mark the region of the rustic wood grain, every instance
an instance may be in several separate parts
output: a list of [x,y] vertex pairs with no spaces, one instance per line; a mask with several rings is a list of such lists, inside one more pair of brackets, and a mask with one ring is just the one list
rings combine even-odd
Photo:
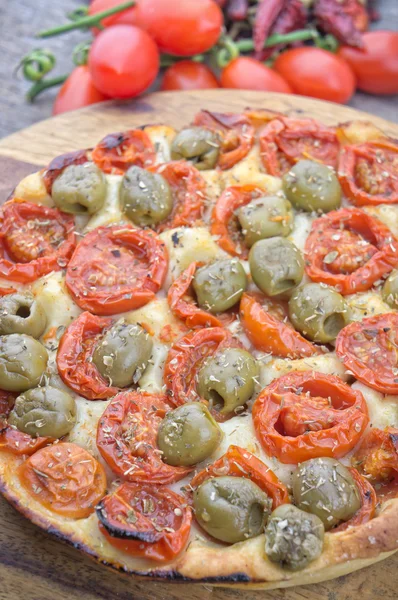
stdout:
[[[398,554],[370,567],[325,583],[268,592],[217,588],[209,586],[138,581],[94,563],[89,558],[35,527],[0,498],[0,600],[18,600],[25,597],[35,600],[114,600],[287,600],[376,600],[396,600],[398,584]],[[398,137],[398,126],[352,109],[303,98],[257,92],[232,93],[228,91],[210,90],[199,92],[156,94],[150,95],[135,103],[116,104],[110,103],[63,115],[40,123],[0,141],[0,194],[5,198],[21,177],[45,164],[53,157],[66,151],[91,146],[107,133],[146,123],[164,122],[178,127],[189,122],[199,108],[239,111],[246,106],[271,108],[303,116],[311,116],[331,124],[356,118],[370,119],[388,133]]]

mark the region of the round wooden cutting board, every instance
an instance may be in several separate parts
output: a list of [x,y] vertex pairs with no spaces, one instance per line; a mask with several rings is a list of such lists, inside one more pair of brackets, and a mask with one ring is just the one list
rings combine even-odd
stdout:
[[[36,600],[169,600],[350,600],[372,600],[377,599],[396,600],[398,585],[398,553],[386,560],[346,576],[325,583],[267,592],[263,591],[224,589],[209,586],[152,582],[147,580],[140,582],[96,564],[87,557],[35,527],[0,498],[0,600],[20,600],[21,596]],[[164,123],[178,128],[188,123],[199,109],[239,112],[245,107],[264,108],[286,112],[290,115],[316,118],[326,124],[334,124],[355,119],[369,120],[393,137],[398,137],[398,125],[350,108],[306,98],[271,93],[225,90],[207,90],[198,92],[166,92],[152,94],[130,103],[109,102],[66,114],[44,121],[12,135],[0,141],[0,203],[4,201],[21,178],[45,165],[54,157],[65,152],[92,146],[106,134],[145,124]]]

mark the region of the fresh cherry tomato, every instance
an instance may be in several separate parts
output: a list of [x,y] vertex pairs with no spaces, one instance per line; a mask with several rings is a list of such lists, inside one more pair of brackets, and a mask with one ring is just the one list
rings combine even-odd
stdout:
[[[196,391],[196,376],[206,358],[213,355],[218,351],[231,347],[240,348],[241,344],[232,335],[228,330],[220,327],[210,327],[191,332],[178,340],[171,348],[167,357],[164,373],[164,382],[167,388],[168,400],[175,408],[188,402],[201,400]],[[214,417],[219,419],[220,415],[215,412]]]
[[376,428],[372,428],[365,436],[361,442],[352,459],[352,464],[369,480],[373,483],[377,484],[377,496],[381,496],[385,499],[398,496],[398,428],[392,427],[388,427],[383,430]]
[[58,443],[39,450],[25,461],[19,468],[19,477],[22,484],[34,499],[39,502],[48,510],[68,518],[77,519],[82,519],[93,513],[98,502],[104,495],[106,490],[106,477],[104,468],[90,453],[83,448],[73,443]]
[[183,160],[179,161],[174,161],[149,168],[149,170],[161,174],[167,181],[171,189],[173,198],[173,208],[170,216],[156,227],[157,232],[184,226],[192,226],[200,220],[204,208],[206,196],[206,185],[205,181],[198,170],[192,165],[186,161]]
[[218,245],[225,251],[234,256],[239,256],[240,258],[247,259],[249,250],[245,245],[235,212],[239,208],[264,195],[265,191],[256,186],[250,184],[243,186],[235,186],[227,187],[219,197],[213,210],[211,224],[211,234],[216,237]]
[[282,302],[271,299],[256,293],[243,293],[240,304],[240,316],[243,329],[255,348],[264,352],[290,359],[298,359],[314,355],[319,353],[318,349],[313,344],[302,337],[288,321],[288,313],[287,308]]
[[361,144],[344,146],[340,155],[338,174],[341,185],[346,196],[357,206],[367,205],[394,204],[398,203],[398,179],[397,175],[398,165],[398,142],[387,138]]
[[206,127],[216,132],[221,140],[221,147],[218,162],[218,166],[224,170],[230,168],[245,157],[249,152],[254,142],[255,127],[253,122],[251,110],[241,114],[211,112],[206,110],[202,110],[195,116],[193,124],[199,126]]
[[230,445],[225,455],[220,458],[197,474],[190,482],[190,487],[194,489],[200,485],[207,479],[223,475],[242,477],[246,477],[252,481],[271,497],[273,503],[272,508],[276,509],[280,504],[289,503],[289,495],[286,486],[281,482],[270,468],[254,455],[245,449],[235,445]]
[[97,508],[97,514],[100,521],[99,528],[110,544],[122,551],[134,556],[157,561],[169,561],[176,557],[184,548],[188,540],[191,526],[192,514],[191,509],[187,506],[186,499],[165,487],[158,488],[151,485],[145,485],[130,483],[123,483],[111,493],[104,497]]
[[0,390],[0,451],[10,452],[19,455],[30,455],[47,444],[51,443],[52,439],[47,437],[38,437],[34,438],[12,427],[8,426],[7,420],[10,412],[14,406],[16,394],[6,391]]
[[288,93],[292,93],[292,89],[282,76],[256,59],[248,57],[238,57],[230,62],[222,71],[220,80],[222,88],[231,88]]
[[356,208],[344,208],[329,213],[313,222],[305,247],[307,275],[314,281],[334,286],[341,294],[346,295],[368,290],[379,280],[386,276],[398,263],[398,241],[387,227],[382,222],[361,210]]
[[31,282],[49,273],[66,267],[74,249],[76,242],[74,230],[74,218],[54,208],[14,199],[6,203],[3,207],[0,214],[0,276],[12,281],[17,281],[23,283]]
[[92,400],[106,399],[118,393],[118,388],[112,387],[102,376],[92,361],[93,352],[97,343],[105,329],[109,328],[113,323],[112,319],[95,316],[88,312],[84,312],[70,324],[61,338],[57,355],[57,366],[59,374],[66,385],[85,398]]
[[262,162],[267,173],[280,177],[289,170],[298,161],[304,159],[313,160],[336,168],[340,147],[335,128],[325,126],[312,119],[298,119],[281,116],[271,120],[259,133],[259,140]]
[[354,375],[358,379],[367,385],[385,394],[398,394],[398,379],[396,373],[396,346],[398,339],[398,313],[392,312],[367,318],[360,321],[351,323],[340,332],[336,341],[336,351],[339,357],[345,365]]
[[103,30],[95,39],[89,51],[88,66],[94,86],[103,93],[113,98],[131,98],[137,96],[147,89],[156,78],[159,68],[159,53],[156,45],[152,38],[144,31],[136,27],[128,25],[115,25]]
[[212,0],[138,0],[135,14],[137,25],[145,29],[158,45],[160,51],[180,56],[189,56],[205,52],[217,42],[221,34],[223,23],[223,14],[218,5]]
[[107,100],[108,96],[97,90],[92,81],[90,73],[86,64],[75,68],[61,87],[58,93],[53,106],[53,115],[55,115]]
[[160,89],[163,91],[176,90],[191,90],[216,88],[220,87],[216,77],[209,67],[203,64],[187,60],[183,60],[171,66],[165,71]]
[[141,307],[152,300],[161,287],[167,271],[168,261],[165,245],[155,233],[135,228],[130,225],[115,225],[108,227],[100,227],[87,234],[77,246],[69,265],[66,276],[66,285],[74,300],[82,309],[101,315],[110,315]]
[[52,190],[52,186],[55,180],[63,171],[67,167],[71,165],[76,165],[83,164],[89,160],[88,155],[86,150],[79,150],[66,153],[58,156],[53,159],[43,173],[43,180],[49,195],[51,195]]
[[377,499],[375,491],[371,484],[367,479],[360,474],[356,468],[348,468],[356,484],[361,500],[361,505],[358,511],[347,521],[336,527],[331,530],[331,533],[334,533],[346,530],[351,527],[357,526],[367,522],[373,518],[376,509]]
[[369,421],[366,402],[361,393],[345,384],[339,377],[311,371],[305,372],[292,372],[277,379],[264,389],[256,399],[252,411],[254,427],[258,438],[268,455],[276,458],[283,463],[294,464],[316,457],[329,457],[338,458],[344,456],[357,444]]
[[170,484],[181,479],[193,469],[186,467],[169,466],[161,460],[161,453],[157,445],[157,436],[159,427],[163,419],[170,408],[165,395],[158,395],[141,392],[123,392],[115,396],[104,412],[98,423],[97,436],[97,446],[103,458],[115,474],[130,482],[158,485]]
[[129,131],[113,133],[108,135],[99,142],[92,152],[92,160],[106,173],[122,175],[127,171],[130,166],[135,165],[146,168],[154,164],[156,156],[155,149],[149,137],[145,131],[139,129],[129,130]]
[[354,93],[356,84],[355,75],[346,61],[330,52],[319,48],[309,47],[302,47],[285,51],[278,56],[273,67],[288,83],[296,94],[313,97],[337,103],[347,103]]
[[[114,14],[101,20],[101,25],[104,27],[109,27],[113,25],[125,24],[128,25],[136,25],[136,6],[134,6]],[[92,0],[88,8],[88,14],[91,16],[96,14],[116,7],[122,4],[122,0]],[[98,35],[102,31],[98,28],[92,28],[93,35]]]
[[373,94],[398,94],[398,31],[370,31],[362,34],[362,39],[364,47],[358,50],[348,46],[344,46],[339,49],[338,55],[348,62],[356,76],[358,89]]

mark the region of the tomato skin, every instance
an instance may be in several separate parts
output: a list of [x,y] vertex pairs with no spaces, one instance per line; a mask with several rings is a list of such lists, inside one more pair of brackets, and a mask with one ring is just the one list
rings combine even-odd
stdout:
[[398,496],[398,428],[392,427],[387,427],[383,430],[374,427],[366,434],[356,451],[352,459],[353,466],[357,469],[369,480],[373,483],[377,483],[377,496],[384,500]]
[[398,32],[394,31],[370,31],[364,33],[362,37],[364,49],[359,50],[346,46],[340,47],[337,55],[348,62],[356,76],[358,89],[373,94],[383,95],[398,94]]
[[[113,546],[131,555],[157,561],[171,560],[177,556],[185,546],[188,540],[191,526],[192,514],[190,507],[186,506],[186,499],[165,487],[159,488],[153,486],[129,483],[123,483],[116,490],[104,497],[97,508],[97,515],[100,521],[99,528],[102,533]],[[149,514],[146,508],[149,504],[153,510]],[[134,515],[134,523],[131,518],[132,511]]]
[[230,62],[222,71],[220,80],[222,88],[231,88],[252,90],[267,91],[283,93],[293,93],[292,89],[288,82],[281,75],[254,58],[246,57],[238,57]]
[[102,31],[95,39],[89,51],[88,66],[94,86],[103,93],[112,98],[131,98],[137,96],[143,92],[152,84],[156,77],[159,69],[159,53],[155,43],[147,33],[137,27],[126,25],[115,25]]
[[[332,212],[314,221],[305,245],[306,271],[311,280],[333,286],[343,295],[351,294],[370,289],[374,283],[381,279],[398,265],[398,241],[387,227],[382,222],[361,210],[356,208],[344,208]],[[340,254],[330,263],[323,262],[327,255],[336,249],[340,249]]]
[[288,83],[296,94],[317,98],[343,104],[347,103],[354,93],[356,84],[355,76],[347,62],[332,53],[322,49],[310,47],[302,47],[284,51],[276,60],[273,67]]
[[148,135],[144,130],[137,129],[109,134],[97,144],[92,153],[92,159],[100,169],[106,173],[122,175],[127,171],[130,166],[135,165],[145,168],[149,167],[154,164],[156,157],[155,149]]
[[280,312],[281,320],[274,316],[276,311],[270,312],[270,306],[274,301],[266,299],[268,306],[264,309],[261,303],[261,295],[259,294],[245,292],[242,296],[240,304],[240,312],[241,322],[246,334],[256,349],[278,356],[286,358],[295,359],[312,356],[320,352],[315,346],[300,335],[296,330],[284,321],[287,316],[287,311],[281,310]]
[[159,0],[140,0],[137,4],[135,17],[137,25],[145,29],[158,45],[160,51],[180,56],[189,56],[205,52],[215,44],[220,36],[223,24],[223,14],[218,5],[212,0]]
[[348,468],[355,482],[361,498],[361,507],[349,520],[340,524],[339,526],[332,529],[330,533],[334,533],[344,531],[351,527],[357,526],[367,522],[373,518],[376,509],[377,499],[376,494],[374,489],[367,479],[360,474],[356,468]]
[[105,101],[110,98],[98,90],[94,86],[87,66],[83,65],[75,68],[61,87],[58,93],[53,106],[53,115],[61,114],[68,111],[75,110],[93,104]]
[[225,455],[220,458],[201,471],[191,480],[190,484],[191,488],[196,488],[204,482],[208,478],[220,476],[220,474],[241,477],[246,477],[259,486],[265,493],[269,494],[273,502],[272,506],[273,510],[282,504],[290,502],[287,488],[278,478],[270,468],[254,455],[244,448],[234,445],[230,445]]
[[345,455],[357,444],[369,421],[367,406],[365,400],[360,392],[351,388],[338,377],[311,371],[290,373],[275,380],[261,392],[254,403],[252,413],[255,432],[267,455],[277,457],[283,464],[295,464],[316,457],[328,457],[339,458]]
[[104,468],[89,452],[75,444],[62,442],[39,450],[24,462],[19,468],[19,477],[22,484],[34,499],[39,502],[50,511],[71,519],[79,519],[87,517],[94,512],[96,505],[106,492],[106,477]]
[[[102,20],[101,23],[103,27],[109,27],[113,25],[123,24],[130,25],[136,25],[136,6],[124,10],[119,13],[114,14]],[[121,4],[121,0],[92,0],[88,8],[88,14],[91,16],[103,11],[113,8]],[[95,36],[99,34],[101,30],[94,27],[92,31]]]
[[157,436],[159,427],[164,417],[170,409],[166,395],[157,395],[144,392],[122,392],[114,397],[104,412],[98,423],[97,434],[97,446],[102,456],[111,469],[120,477],[131,482],[155,485],[167,485],[179,480],[188,474],[192,469],[188,467],[177,467],[168,465],[161,460],[157,443]]
[[210,89],[220,87],[217,79],[209,67],[203,64],[188,60],[183,60],[171,66],[165,71],[161,86],[161,91],[180,90]]

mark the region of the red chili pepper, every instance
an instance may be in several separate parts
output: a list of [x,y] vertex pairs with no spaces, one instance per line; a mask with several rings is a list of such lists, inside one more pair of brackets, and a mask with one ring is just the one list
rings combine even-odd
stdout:
[[277,17],[288,3],[286,0],[261,0],[258,6],[256,14],[253,35],[255,52],[258,56],[263,49],[265,41],[268,37]]
[[227,7],[226,11],[228,18],[234,21],[239,21],[247,19],[249,4],[248,0],[230,0]]
[[314,15],[319,26],[322,30],[335,36],[338,41],[346,45],[362,48],[363,44],[361,32],[366,31],[368,27],[369,20],[367,12],[364,6],[357,0],[317,0],[314,9]]
[[[276,20],[269,35],[278,34],[284,34],[301,29],[305,28],[308,18],[308,12],[301,0],[290,0],[287,5],[283,8]],[[259,58],[262,62],[266,60],[277,50],[283,47],[283,43],[279,45],[264,49]]]

